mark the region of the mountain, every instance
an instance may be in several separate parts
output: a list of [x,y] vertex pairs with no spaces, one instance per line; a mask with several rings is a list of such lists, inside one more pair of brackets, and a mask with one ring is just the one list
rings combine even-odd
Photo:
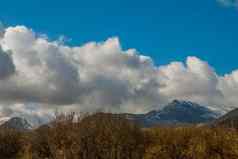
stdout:
[[21,131],[25,131],[31,129],[32,129],[32,127],[28,122],[26,119],[18,117],[15,117],[11,118],[8,120],[4,122],[0,125],[1,128],[8,128],[17,130]]
[[218,118],[219,114],[215,112],[214,112],[206,107],[192,102],[187,101],[183,101],[175,100],[170,103],[166,105],[163,109],[149,112],[150,113],[134,115],[136,114],[127,114],[125,115],[127,119],[134,121],[142,125],[142,126],[149,127],[154,126],[160,124],[164,125],[191,124],[196,124],[209,122],[214,120]]
[[230,128],[234,128],[238,129],[238,108],[237,108],[233,110],[224,115],[216,120],[212,123],[212,126],[221,126]]
[[9,117],[1,117],[0,120],[0,125],[4,124],[4,123],[12,118]]
[[[154,110],[144,114],[117,114],[139,124],[143,127],[150,127],[158,125],[170,125],[191,124],[197,124],[210,122],[216,120],[221,115],[209,109],[206,106],[202,106],[198,104],[189,101],[173,100],[172,102],[164,106],[163,109],[159,110]],[[19,130],[28,130],[33,128],[31,124],[24,118],[16,117],[12,118],[2,118],[0,121],[0,127],[11,128]],[[238,109],[234,114],[236,114],[237,120],[238,122]],[[35,128],[45,124],[38,124],[37,126],[35,125],[34,124]],[[50,122],[45,122],[46,125],[49,125]],[[232,112],[230,116],[234,116]]]

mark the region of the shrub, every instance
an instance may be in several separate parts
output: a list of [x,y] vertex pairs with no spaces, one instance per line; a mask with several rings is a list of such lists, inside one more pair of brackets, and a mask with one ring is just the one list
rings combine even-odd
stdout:
[[81,155],[88,159],[100,158],[105,159],[139,159],[143,157],[144,151],[144,135],[139,127],[133,123],[123,118],[118,115],[107,114],[103,113],[99,113],[92,116],[83,119],[80,124],[81,134],[80,139],[82,144],[82,148]]
[[149,144],[146,149],[145,159],[238,159],[238,133],[234,130],[230,130],[222,128],[208,128],[204,127],[200,128],[194,127],[179,127],[175,128],[169,127],[171,128],[154,128],[146,132],[149,139]]
[[115,115],[100,113],[89,116],[85,116],[84,118],[75,120],[74,114],[68,115],[67,116],[63,115],[58,116],[54,122],[48,127],[42,127],[32,133],[32,152],[36,159],[40,158],[67,159],[142,159],[144,152],[144,138],[143,133],[139,127],[125,119]]
[[22,152],[23,144],[23,133],[16,131],[12,129],[2,128],[4,129],[0,129],[0,158],[7,159],[14,159]]
[[149,128],[143,129],[139,127],[135,124],[127,120],[120,115],[116,115],[107,113],[99,113],[91,115],[84,115],[77,119],[74,113],[67,115],[63,115],[57,116],[55,120],[48,125],[41,126],[40,128],[26,132],[22,132],[5,128],[0,129],[0,158],[3,159],[238,159],[238,132],[234,129],[228,129],[219,127],[215,128],[190,126],[164,127]]

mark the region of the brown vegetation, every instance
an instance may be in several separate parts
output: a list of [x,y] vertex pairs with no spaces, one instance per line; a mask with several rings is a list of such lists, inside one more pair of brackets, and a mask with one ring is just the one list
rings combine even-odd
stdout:
[[98,113],[94,115],[86,115],[83,117],[76,119],[74,114],[57,116],[56,120],[50,124],[42,126],[38,129],[27,132],[18,132],[14,130],[6,129],[0,129],[0,158],[3,159],[238,159],[238,132],[233,129],[218,128],[198,127],[188,126],[190,127],[159,127],[147,129],[140,128],[135,124],[128,121],[119,116],[102,113]]
[[147,137],[149,141],[149,145],[147,146],[145,155],[144,159],[238,159],[238,133],[236,130],[232,130],[220,128],[212,128],[200,127],[202,128],[194,127],[179,127],[175,128],[156,128],[146,131]]
[[17,158],[20,154],[22,150],[23,142],[23,137],[22,133],[18,132],[14,130],[8,129],[4,129],[0,130],[0,158],[3,159],[12,159]]

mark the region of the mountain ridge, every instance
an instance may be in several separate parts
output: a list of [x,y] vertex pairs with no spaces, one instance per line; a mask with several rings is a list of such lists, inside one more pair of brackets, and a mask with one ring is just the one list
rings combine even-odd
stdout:
[[188,101],[178,100],[173,100],[172,102],[164,106],[164,108],[160,110],[153,110],[147,113],[143,114],[124,114],[124,116],[128,119],[136,122],[141,124],[142,126],[149,127],[154,126],[158,124],[172,125],[183,124],[196,124],[209,122],[218,118],[220,115],[219,113],[215,112],[204,106],[199,105],[199,104]]
[[14,117],[12,118],[11,118],[0,125],[0,128],[4,128],[13,129],[21,131],[25,131],[29,130],[33,128],[31,124],[29,124],[29,123],[26,119],[19,117]]
[[238,126],[238,108],[235,109],[227,113],[219,118],[213,122],[212,123],[211,125],[214,126],[219,126],[231,128],[236,128],[237,130]]
[[[158,125],[169,125],[190,124],[195,124],[206,123],[218,119],[221,115],[211,110],[205,106],[202,106],[196,103],[188,101],[178,100],[177,101],[176,99],[166,105],[161,109],[159,110],[153,110],[147,113],[141,114],[128,114],[130,113],[115,114],[137,123],[141,125],[143,127],[152,127]],[[18,117],[15,117],[8,120],[5,120],[8,118],[4,118],[3,122],[0,123],[0,127],[8,127],[21,130],[25,130],[32,129],[33,127],[26,119]],[[41,125],[48,124],[46,123],[45,123]]]

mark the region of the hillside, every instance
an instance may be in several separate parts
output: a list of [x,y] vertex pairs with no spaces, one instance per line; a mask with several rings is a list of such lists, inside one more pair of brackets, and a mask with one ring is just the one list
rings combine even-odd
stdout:
[[149,127],[159,125],[157,124],[164,125],[168,125],[189,124],[196,124],[209,122],[214,120],[218,118],[219,114],[209,109],[205,106],[202,106],[198,104],[192,102],[186,101],[175,100],[170,103],[166,105],[163,109],[151,111],[145,114],[141,114],[137,115],[133,114],[127,114],[125,115],[127,119],[134,121],[142,125],[142,126]]
[[238,126],[238,109],[234,109],[223,116],[219,118],[212,123],[213,126],[220,126],[232,128],[236,128],[237,130]]

